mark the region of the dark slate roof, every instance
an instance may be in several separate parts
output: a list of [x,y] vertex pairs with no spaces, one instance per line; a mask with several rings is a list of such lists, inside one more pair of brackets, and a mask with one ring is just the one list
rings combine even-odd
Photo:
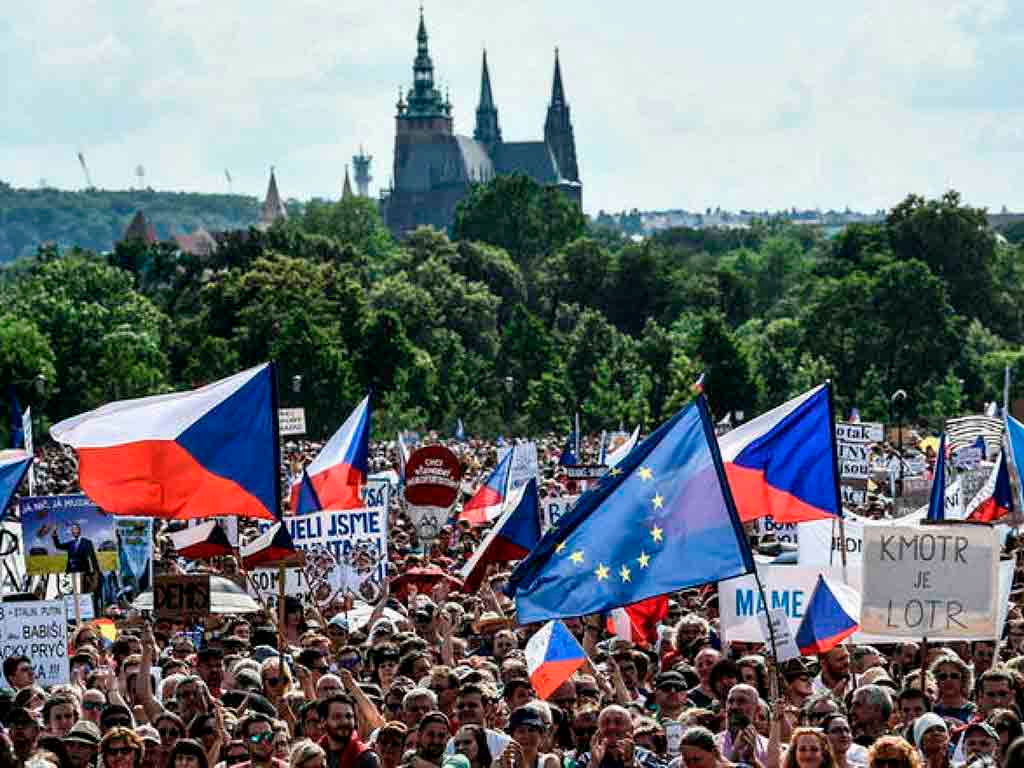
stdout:
[[556,184],[560,177],[556,161],[547,144],[542,140],[532,142],[507,142],[497,145],[495,153],[495,166],[498,174],[524,173],[540,184]]
[[468,179],[473,182],[488,182],[494,175],[494,167],[485,146],[481,143],[469,137],[457,135],[456,140],[458,144],[463,158],[465,172]]

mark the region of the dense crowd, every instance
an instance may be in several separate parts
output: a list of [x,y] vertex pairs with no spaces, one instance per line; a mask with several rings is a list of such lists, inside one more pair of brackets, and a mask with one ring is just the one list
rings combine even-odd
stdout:
[[[32,658],[14,655],[3,661],[1,768],[492,768],[893,768],[1024,767],[1021,710],[1024,705],[1024,613],[1012,604],[1003,642],[840,646],[816,658],[806,657],[776,667],[761,644],[721,642],[714,585],[673,594],[655,641],[642,646],[616,638],[598,615],[566,620],[588,655],[585,665],[544,700],[537,698],[523,650],[537,626],[517,626],[513,602],[501,591],[509,571],[494,569],[477,592],[465,594],[449,579],[480,542],[483,532],[464,524],[447,525],[433,541],[424,541],[395,499],[390,516],[389,571],[397,577],[417,566],[439,566],[434,578],[386,590],[367,613],[350,612],[352,599],[326,605],[289,596],[279,627],[275,611],[207,617],[200,630],[166,618],[151,624],[124,605],[111,610],[118,636],[110,642],[97,624],[86,622],[72,632],[69,643],[71,683],[44,690],[35,683]],[[542,495],[568,495],[580,490],[558,467],[565,436],[536,440]],[[46,445],[37,464],[38,493],[75,491],[74,456]],[[496,464],[498,445],[472,440],[449,443],[463,465],[467,495]],[[319,444],[297,441],[284,445],[282,473],[286,477],[318,452]],[[157,570],[198,569],[176,557],[164,530],[157,533]],[[371,446],[371,473],[395,469],[395,443]],[[234,575],[235,564],[222,558],[199,568]],[[585,444],[583,460],[597,457],[596,440]],[[1018,567],[1014,586],[1024,585],[1024,572]],[[243,541],[255,533],[243,525]]]

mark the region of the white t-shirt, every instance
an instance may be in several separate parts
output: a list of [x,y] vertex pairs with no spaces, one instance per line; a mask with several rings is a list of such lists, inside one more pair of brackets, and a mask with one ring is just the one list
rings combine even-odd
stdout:
[[[502,753],[508,744],[512,741],[511,737],[499,731],[487,728],[485,730],[488,747],[491,753],[492,760],[496,760]],[[447,744],[446,750],[446,754],[453,754],[456,752],[454,738],[450,738]]]

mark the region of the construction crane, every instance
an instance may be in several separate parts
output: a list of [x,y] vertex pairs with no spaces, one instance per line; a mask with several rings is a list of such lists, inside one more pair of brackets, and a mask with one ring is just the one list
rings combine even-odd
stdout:
[[95,188],[83,153],[80,150],[77,154],[78,159],[84,173],[87,184],[86,189],[93,189]]

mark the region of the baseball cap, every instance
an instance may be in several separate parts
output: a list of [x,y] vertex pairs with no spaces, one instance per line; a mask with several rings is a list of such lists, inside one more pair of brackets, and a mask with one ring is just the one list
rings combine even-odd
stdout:
[[512,712],[509,718],[507,731],[510,732],[520,726],[532,727],[542,731],[545,730],[545,724],[539,713],[535,710],[529,707],[519,707]]

